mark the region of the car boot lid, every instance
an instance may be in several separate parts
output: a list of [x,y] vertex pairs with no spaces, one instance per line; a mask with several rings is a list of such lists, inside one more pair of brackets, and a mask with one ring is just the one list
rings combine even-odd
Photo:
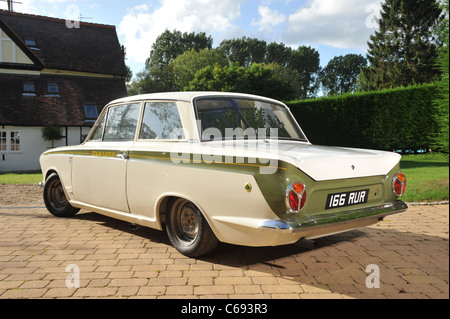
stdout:
[[387,175],[398,163],[401,157],[399,154],[382,151],[349,148],[320,146],[308,144],[303,144],[282,153],[283,155],[291,159],[299,169],[316,181],[354,178],[372,176]]

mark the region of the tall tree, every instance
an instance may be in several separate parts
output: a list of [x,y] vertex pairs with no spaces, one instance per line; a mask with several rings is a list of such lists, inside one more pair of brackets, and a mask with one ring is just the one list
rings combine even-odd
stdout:
[[266,63],[276,63],[280,65],[280,66],[287,67],[291,58],[292,54],[292,50],[290,47],[286,47],[285,44],[281,43],[272,42],[267,45],[266,51],[266,55],[265,59]]
[[193,49],[198,52],[202,49],[212,49],[212,37],[207,37],[204,32],[196,34],[195,32],[189,33],[182,33],[176,30],[172,31],[166,30],[156,40],[152,47],[149,57],[146,62],[146,68],[149,69],[153,67],[160,68],[168,65],[178,56],[189,50]]
[[438,4],[438,0],[387,0],[382,4],[381,17],[378,30],[370,38],[367,57],[370,65],[362,71],[360,82],[363,90],[381,89],[399,86],[405,86],[415,83],[425,83],[432,82],[439,73],[434,63],[437,56],[437,51],[441,44],[436,33],[436,29],[442,18],[442,10]]
[[434,101],[438,111],[435,115],[440,127],[439,133],[436,139],[436,146],[441,150],[449,154],[449,0],[445,0],[443,4],[444,13],[446,13],[445,18],[438,31],[441,39],[444,44],[440,49],[437,61],[437,65],[441,71],[441,79],[437,82],[438,88],[438,93],[435,98]]
[[172,31],[167,30],[158,37],[153,45],[149,57],[146,62],[145,69],[136,75],[137,80],[128,86],[128,94],[137,94],[157,92],[177,91],[181,89],[175,84],[175,78],[171,64],[175,58],[187,51],[194,50],[198,52],[203,49],[211,49],[213,40],[204,33],[182,33],[176,30]]
[[233,63],[228,66],[221,66],[217,64],[213,66],[208,66],[198,71],[187,89],[193,91],[226,91],[255,94],[283,100],[287,100],[293,98],[294,91],[292,85],[283,78],[279,76],[274,65],[266,65],[255,63],[248,68],[241,66],[237,63]]
[[255,63],[259,64],[264,63],[270,64],[275,63],[290,70],[285,74],[291,74],[295,76],[292,79],[295,85],[296,98],[304,99],[315,96],[319,87],[318,74],[320,70],[320,62],[319,53],[311,47],[301,46],[296,50],[291,49],[283,44],[273,42],[268,44],[265,41],[246,37],[238,39],[224,40],[217,49],[227,57],[230,63],[236,63],[241,67],[249,68]]
[[[319,86],[318,76],[320,69],[320,62],[319,53],[311,47],[301,46],[295,50],[287,47],[282,43],[270,43],[268,46],[264,40],[244,37],[240,39],[224,40],[217,49],[212,50],[212,38],[207,36],[203,33],[185,33],[167,30],[158,37],[153,45],[144,70],[136,75],[136,80],[128,85],[129,94],[138,94],[154,92],[184,90],[193,79],[196,72],[208,65],[213,68],[209,70],[224,71],[226,66],[231,66],[223,76],[244,74],[249,78],[253,77],[257,82],[261,79],[254,75],[260,72],[270,76],[275,87],[280,82],[288,86],[285,91],[289,93],[289,98],[298,98],[303,99],[315,96]],[[238,66],[246,69],[252,69],[246,72],[242,73]],[[270,87],[267,80],[264,84],[266,89]],[[248,85],[246,81],[233,82]],[[206,76],[203,80],[213,81]],[[215,70],[214,67],[217,62],[219,67]],[[281,95],[285,100],[288,95]],[[253,64],[258,64],[252,70]],[[220,78],[213,79],[220,82]]]
[[300,46],[297,50],[293,50],[288,63],[288,68],[295,72],[297,90],[296,88],[297,98],[304,99],[314,97],[318,91],[320,82],[318,76],[321,69],[320,66],[320,59],[319,52],[313,48],[305,46]]
[[226,56],[231,63],[235,63],[246,68],[250,67],[254,63],[263,63],[265,58],[266,50],[266,43],[264,40],[260,40],[253,38],[244,37],[239,39],[223,40],[217,49],[221,52]]
[[217,64],[220,66],[228,66],[228,61],[225,56],[224,56],[214,49],[209,50],[207,49],[203,49],[197,52],[196,50],[192,49],[191,51],[187,51],[173,60],[171,64],[173,71],[176,85],[180,90],[184,90],[185,88],[189,86],[189,82],[193,80],[197,71],[202,69],[208,66],[212,66]]
[[355,91],[357,82],[357,78],[363,67],[367,66],[367,60],[362,55],[352,54],[348,54],[344,56],[338,56],[329,61],[326,67],[321,70],[320,75],[320,80],[325,92],[331,95],[342,94]]

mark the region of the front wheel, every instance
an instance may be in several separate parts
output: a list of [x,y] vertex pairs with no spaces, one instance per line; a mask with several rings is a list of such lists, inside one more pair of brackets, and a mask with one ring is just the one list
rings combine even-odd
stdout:
[[64,191],[63,186],[59,177],[55,172],[47,178],[45,183],[43,195],[45,204],[47,208],[50,213],[57,217],[69,217],[73,216],[80,210],[70,205],[68,201]]
[[166,229],[169,239],[174,247],[181,253],[189,257],[198,257],[212,252],[218,244],[218,240],[200,211],[192,202],[184,199],[177,198],[170,207],[166,222]]

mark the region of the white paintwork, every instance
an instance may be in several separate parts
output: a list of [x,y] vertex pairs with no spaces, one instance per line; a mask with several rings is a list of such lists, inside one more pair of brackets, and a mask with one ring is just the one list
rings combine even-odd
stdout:
[[[255,96],[243,94],[228,94],[220,92],[185,92],[181,93],[165,93],[136,96],[113,101],[108,105],[151,100],[179,100],[192,108],[180,114],[182,123],[193,123],[188,127],[184,127],[189,136],[182,141],[137,140],[126,142],[87,142],[78,147],[60,148],[57,154],[44,153],[41,157],[41,164],[44,175],[50,170],[55,170],[61,177],[66,194],[73,206],[92,210],[113,217],[162,230],[161,205],[168,196],[181,197],[193,202],[201,211],[219,240],[228,243],[251,246],[279,245],[293,243],[303,237],[315,237],[325,234],[339,232],[377,222],[377,218],[330,226],[321,231],[314,229],[301,233],[262,231],[261,226],[264,222],[278,219],[267,202],[253,176],[220,169],[209,169],[206,164],[211,161],[219,162],[226,167],[225,159],[232,156],[266,159],[274,171],[261,173],[274,174],[281,160],[294,165],[314,180],[319,181],[385,175],[399,162],[400,156],[386,152],[331,147],[315,146],[308,142],[300,142],[268,140],[247,141],[199,142],[194,111],[190,103],[197,97],[228,96],[250,98]],[[121,151],[160,152],[159,157],[143,156],[125,160],[117,156]],[[184,159],[183,154],[200,154],[199,158]],[[114,150],[114,154],[96,155],[92,150],[100,152]],[[207,166],[200,168],[189,164],[202,161]],[[246,192],[244,188],[245,183],[252,184],[252,192]],[[260,97],[256,99],[281,104],[277,101]],[[137,133],[141,124],[139,119]],[[250,165],[236,163],[232,165]]]
[[125,103],[144,100],[168,100],[185,101],[190,102],[198,97],[234,97],[249,98],[253,98],[271,103],[281,104],[276,100],[264,97],[247,94],[238,93],[218,92],[198,92],[190,91],[188,92],[176,92],[154,93],[138,95],[127,97],[121,98],[113,101],[108,104]]
[[[77,156],[73,156],[72,161],[72,181],[74,197],[77,201],[110,209],[121,211],[128,212],[127,193],[126,189],[127,161],[115,157]],[[100,151],[120,148],[121,151],[126,151],[132,146],[133,142],[116,143],[106,142],[98,143],[96,148]],[[86,146],[80,147],[81,152]],[[98,194],[104,194],[100,197]]]
[[213,159],[216,156],[236,156],[267,159],[274,165],[281,161],[289,163],[299,168],[306,174],[316,181],[320,181],[373,176],[386,175],[395,165],[399,163],[401,156],[397,153],[382,151],[313,145],[310,143],[301,142],[277,141],[266,142],[262,140],[253,141],[235,141],[209,142],[200,144],[186,145],[173,145],[173,153],[179,152],[189,153],[203,152],[201,153],[210,155]]
[[310,145],[299,145],[292,149],[283,153],[283,160],[289,161],[285,157],[289,157],[293,159],[293,164],[298,167],[304,172],[312,178],[317,181],[373,176],[386,175],[400,160],[401,156],[395,153],[370,150],[320,146]]
[[[52,145],[51,141],[45,141],[42,137],[42,127],[10,126],[0,126],[0,131],[5,131],[9,134],[11,132],[20,132],[20,151],[4,151],[0,150],[0,172],[21,171],[36,171],[40,170],[39,158],[43,152],[51,149]],[[79,145],[81,141],[80,134],[80,127],[68,127],[68,132],[67,145]],[[54,147],[61,147],[66,145],[66,139],[65,138],[54,142]],[[86,135],[90,132],[90,127],[83,127],[81,134]]]

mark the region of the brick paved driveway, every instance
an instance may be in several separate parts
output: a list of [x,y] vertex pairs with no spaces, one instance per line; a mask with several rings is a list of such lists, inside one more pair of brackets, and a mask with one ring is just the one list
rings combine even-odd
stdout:
[[[143,228],[132,229],[128,223],[84,211],[70,219],[57,219],[41,208],[15,209],[0,208],[0,299],[17,298],[184,298],[265,298],[449,298],[449,205],[411,207],[406,213],[391,216],[377,225],[318,240],[318,248],[311,251],[295,246],[286,246],[274,248],[249,248],[222,244],[213,255],[196,260],[184,257],[172,248],[164,232]],[[379,270],[379,288],[375,288],[377,270]],[[79,276],[71,270],[79,268]],[[73,286],[79,282],[79,288],[66,288]],[[375,287],[367,288],[366,279],[370,285]]]

